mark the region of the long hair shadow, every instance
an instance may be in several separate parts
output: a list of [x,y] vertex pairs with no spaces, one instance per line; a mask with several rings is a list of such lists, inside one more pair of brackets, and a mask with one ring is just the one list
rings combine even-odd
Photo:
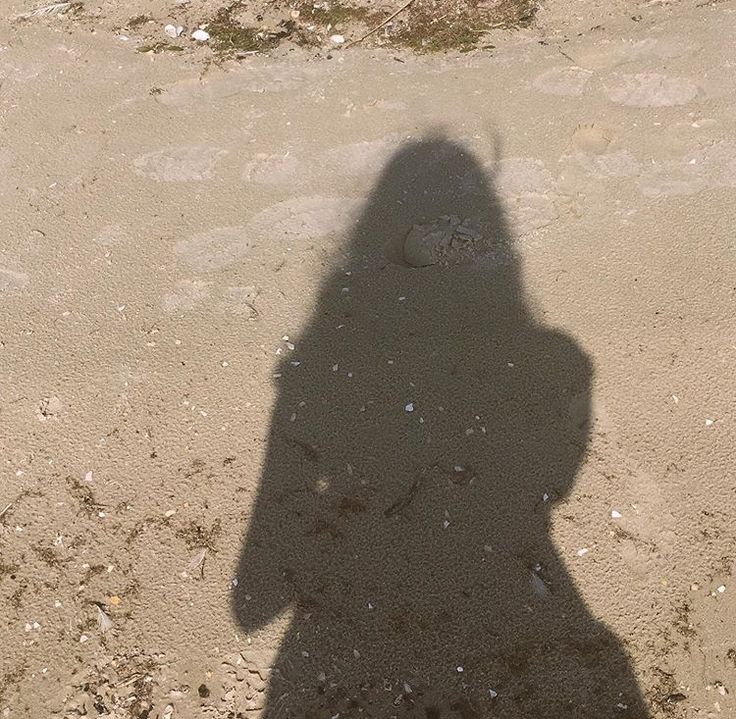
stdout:
[[[244,709],[262,710],[262,717],[421,717],[425,719],[487,717],[540,718],[648,716],[627,656],[618,639],[589,613],[550,537],[550,509],[569,494],[586,447],[592,363],[571,337],[541,324],[526,302],[517,253],[489,175],[466,147],[438,135],[404,144],[385,167],[345,248],[343,262],[325,279],[312,319],[280,366],[280,383],[259,490],[242,549],[233,609],[242,630],[255,637],[277,621],[284,638],[269,659],[253,659],[268,689],[246,695]],[[415,225],[413,246],[405,245]]]

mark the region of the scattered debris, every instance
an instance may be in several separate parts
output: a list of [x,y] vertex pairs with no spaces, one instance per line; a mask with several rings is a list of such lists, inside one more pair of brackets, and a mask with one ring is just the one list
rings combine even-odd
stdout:
[[404,259],[407,265],[414,267],[424,267],[444,262],[457,262],[479,251],[482,239],[482,235],[474,228],[469,220],[462,220],[456,216],[443,216],[429,222],[415,225],[408,234],[404,243]]

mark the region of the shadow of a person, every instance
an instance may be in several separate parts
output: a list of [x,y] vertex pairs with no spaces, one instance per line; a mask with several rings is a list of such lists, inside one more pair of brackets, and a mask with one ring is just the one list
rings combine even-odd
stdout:
[[[614,635],[590,615],[550,537],[550,510],[569,493],[587,444],[591,362],[569,336],[540,324],[525,301],[518,257],[489,177],[465,147],[438,135],[405,144],[387,164],[354,229],[342,263],[324,282],[313,317],[279,370],[282,375],[258,494],[242,550],[233,608],[241,628],[254,633],[280,616],[288,627],[271,670],[264,717],[423,717],[595,718],[648,716],[625,652]],[[457,216],[472,223],[486,247],[419,269],[385,257],[401,258],[401,244],[413,225],[443,216]]]

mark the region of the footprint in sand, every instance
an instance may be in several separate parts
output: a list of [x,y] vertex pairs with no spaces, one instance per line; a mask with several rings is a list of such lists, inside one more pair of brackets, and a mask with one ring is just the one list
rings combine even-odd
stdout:
[[626,149],[616,147],[617,135],[611,128],[595,123],[579,125],[573,133],[567,153],[560,158],[561,162],[572,159],[591,176],[599,178],[628,177],[639,175],[641,171],[641,163]]
[[285,184],[289,185],[295,182],[295,179],[304,174],[306,169],[301,161],[291,154],[273,154],[259,153],[247,164],[243,174],[243,182],[264,185],[280,185]]
[[214,178],[214,173],[217,160],[222,156],[227,154],[225,150],[203,145],[195,145],[162,149],[140,156],[133,161],[134,168],[137,173],[159,182],[185,182],[210,180]]
[[610,100],[619,105],[634,107],[667,107],[684,105],[695,99],[699,94],[699,89],[696,83],[687,78],[671,77],[656,73],[621,74],[619,85],[609,88],[607,92]]
[[593,74],[590,70],[575,66],[569,66],[549,69],[537,77],[533,82],[535,88],[545,93],[561,96],[581,96]]
[[574,151],[594,155],[602,155],[607,151],[614,137],[613,131],[598,124],[592,123],[579,125],[574,132],[571,139],[571,147]]
[[245,227],[240,226],[216,228],[179,241],[175,246],[175,252],[185,264],[195,271],[208,272],[222,270],[244,259],[252,248],[252,243]]
[[181,311],[190,311],[196,307],[209,297],[211,283],[195,279],[188,279],[179,281],[172,292],[165,295],[161,301],[162,307],[165,312],[170,313]]
[[609,70],[622,65],[639,61],[672,59],[688,55],[696,49],[693,45],[683,39],[675,38],[663,39],[647,38],[635,41],[623,39],[597,42],[594,46],[568,46],[567,51],[577,64],[590,70],[599,71]]
[[104,247],[111,247],[122,243],[128,240],[129,238],[127,231],[121,226],[116,224],[110,224],[102,227],[93,241],[98,244]]
[[376,175],[384,168],[398,148],[404,137],[399,134],[393,134],[374,140],[335,146],[326,153],[326,162],[331,171],[348,176],[366,177],[368,175]]
[[508,158],[501,161],[494,167],[489,166],[489,171],[495,174],[494,179],[497,191],[515,233],[521,236],[550,224],[560,215],[556,203],[556,193],[554,179],[542,160],[533,158]]
[[308,196],[295,198],[281,202],[257,214],[248,224],[248,233],[260,241],[267,239],[271,242],[279,242],[294,247],[333,235],[348,232],[352,229],[364,201],[362,198]]
[[671,197],[692,195],[707,189],[736,188],[736,149],[729,143],[721,143],[694,148],[683,157],[649,166],[646,174],[641,177],[638,183],[640,192],[647,197]]
[[[318,67],[304,67],[280,63],[274,65],[239,67],[230,68],[227,73],[204,81],[194,78],[182,80],[165,89],[160,95],[156,96],[156,101],[166,106],[184,109],[204,103],[238,102],[242,98],[248,98],[251,93],[270,93],[296,90],[312,83],[322,84],[324,77],[322,69]],[[262,111],[248,107],[244,114],[247,119],[254,119],[263,115]]]
[[246,226],[216,228],[176,242],[175,251],[182,261],[193,270],[207,272],[223,270],[239,262],[260,257],[262,249],[270,253],[292,249],[298,250],[312,242],[334,234],[348,232],[356,221],[357,214],[363,204],[363,199],[336,197],[298,197],[274,205],[255,215]]
[[[364,180],[379,173],[399,146],[403,138],[399,133],[374,140],[334,146],[325,153],[323,162],[317,170],[345,177],[355,177]],[[290,153],[280,154],[265,154],[261,153],[254,156],[243,171],[243,182],[274,186],[283,185],[293,186],[298,183],[311,181],[317,169],[309,166]]]
[[28,283],[28,275],[24,273],[15,271],[5,268],[0,268],[0,292],[10,292],[22,289]]

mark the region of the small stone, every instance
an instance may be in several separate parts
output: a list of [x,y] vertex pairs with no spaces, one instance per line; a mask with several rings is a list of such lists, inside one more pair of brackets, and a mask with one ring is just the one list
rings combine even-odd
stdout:
[[175,26],[171,24],[167,24],[164,28],[164,33],[168,36],[172,38],[176,38],[180,36],[183,32],[184,28],[181,26]]
[[406,404],[404,410],[408,413],[410,413],[414,412],[415,408],[415,404],[412,402],[410,402]]
[[709,418],[706,418],[705,421],[705,425],[707,426],[711,426],[714,424],[714,420]]
[[329,38],[332,43],[336,45],[340,45],[344,44],[345,40],[344,36],[339,34],[334,34]]
[[201,29],[198,29],[193,32],[191,36],[195,41],[202,42],[206,42],[210,39],[210,35],[206,31]]
[[586,548],[582,548],[577,551],[577,556],[581,557],[587,554],[590,551]]
[[491,699],[494,699],[498,697],[498,692],[493,689],[489,689],[489,694]]
[[611,513],[611,517],[614,519],[618,519],[622,518],[622,514],[618,511],[616,510],[612,510]]
[[723,585],[719,585],[721,586],[717,587],[717,591],[720,593],[724,593],[726,591],[726,587]]
[[165,516],[166,518],[170,518],[175,515],[177,510],[175,509],[170,509],[165,512]]

